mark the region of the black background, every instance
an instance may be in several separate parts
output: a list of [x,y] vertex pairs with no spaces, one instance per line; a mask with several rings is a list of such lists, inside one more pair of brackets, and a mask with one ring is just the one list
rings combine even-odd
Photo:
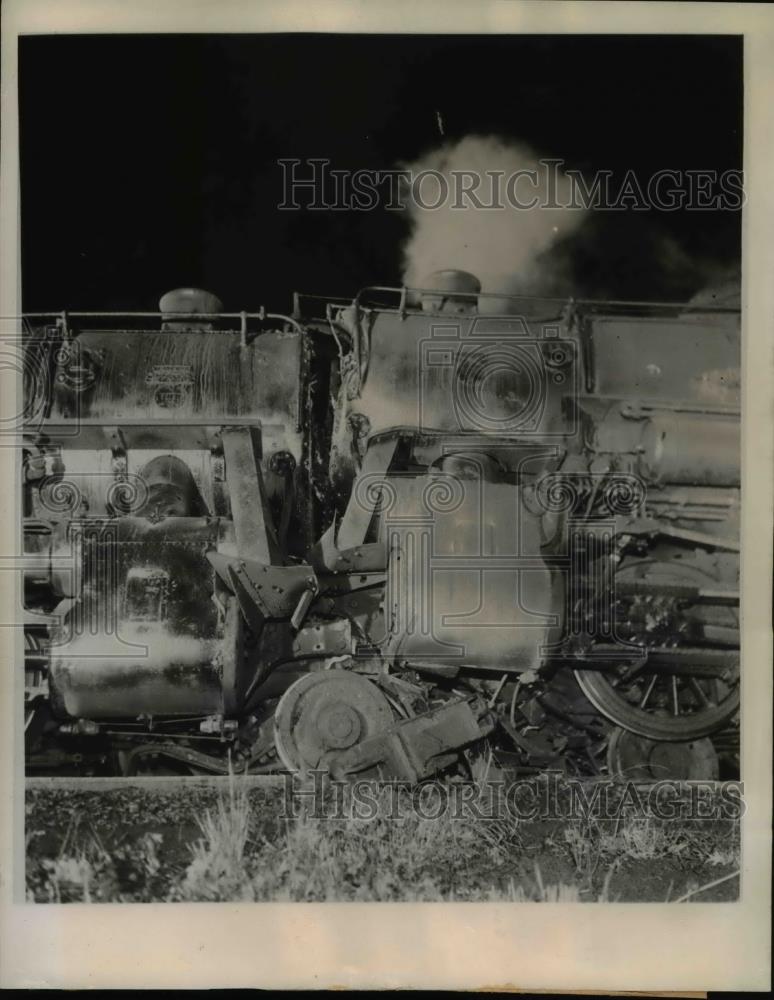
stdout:
[[[644,179],[659,169],[740,169],[742,164],[742,40],[724,36],[382,36],[294,35],[124,36],[23,37],[20,41],[20,92],[23,296],[25,309],[155,309],[160,293],[182,284],[214,290],[231,310],[267,305],[287,312],[292,290],[334,295],[352,295],[362,284],[400,284],[400,246],[407,232],[406,214],[391,212],[277,212],[282,195],[279,157],[327,157],[336,169],[391,169],[441,143],[435,112],[442,114],[446,140],[474,133],[514,138],[583,171],[633,169]],[[655,299],[691,295],[721,266],[739,264],[740,212],[628,212],[596,215],[572,249],[575,292]],[[677,251],[665,256],[665,237]]]

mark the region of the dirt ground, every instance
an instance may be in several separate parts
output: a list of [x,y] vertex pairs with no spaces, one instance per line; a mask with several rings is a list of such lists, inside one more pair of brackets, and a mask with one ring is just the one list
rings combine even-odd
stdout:
[[730,901],[739,897],[739,819],[672,820],[624,812],[615,818],[573,816],[549,819],[428,817],[409,810],[399,818],[387,814],[365,819],[346,814],[317,815],[305,807],[293,818],[282,787],[241,787],[237,778],[225,790],[179,783],[149,790],[133,786],[105,791],[49,787],[26,790],[26,886],[29,901],[44,902],[270,899],[314,900],[605,901]]

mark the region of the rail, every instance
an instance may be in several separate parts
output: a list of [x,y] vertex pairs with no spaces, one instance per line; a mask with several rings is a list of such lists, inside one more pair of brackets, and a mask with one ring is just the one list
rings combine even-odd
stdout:
[[[739,314],[742,310],[738,307],[706,305],[695,303],[605,299],[581,299],[572,297],[528,295],[505,291],[483,292],[457,291],[434,288],[403,286],[399,287],[375,285],[360,289],[354,300],[354,305],[363,308],[379,308],[384,311],[400,313],[408,308],[421,308],[420,303],[411,301],[418,296],[428,295],[436,297],[466,300],[505,300],[529,303],[554,303],[563,311],[574,308],[590,309],[594,312],[598,309],[667,310],[686,312],[724,314]],[[397,306],[393,308],[378,306],[365,302],[365,297],[371,293],[388,293],[398,297]],[[501,315],[513,316],[512,312]],[[486,314],[491,317],[497,314]]]
[[[196,324],[204,322],[221,323],[236,321],[235,325],[214,327],[207,332],[220,333],[240,333],[244,342],[247,335],[249,322],[257,323],[274,322],[285,324],[300,333],[306,332],[298,320],[285,314],[268,312],[262,308],[256,312],[243,311],[226,313],[138,311],[125,310],[119,311],[72,311],[66,310],[32,311],[23,313],[23,318],[32,325],[43,324],[47,320],[59,327],[65,336],[72,333],[72,327],[84,321],[93,329],[93,322],[98,320],[111,322],[116,320],[155,321],[160,325],[158,332],[175,333],[180,331],[164,329],[162,324],[189,321]],[[129,331],[114,325],[107,331],[113,333],[136,332],[134,327]]]
[[[50,790],[107,793],[135,788],[151,792],[188,793],[196,788],[227,791],[233,783],[238,788],[287,788],[295,776],[288,772],[274,774],[194,775],[75,776],[37,776],[27,775],[24,779],[24,791],[31,793]],[[643,790],[658,787],[660,783],[658,779],[624,779],[603,775],[582,778],[574,782],[568,778],[569,784],[578,783],[588,787],[613,784],[622,787],[632,786]],[[712,787],[721,788],[727,783],[722,780],[696,779],[670,779],[670,783],[676,791],[688,791],[693,787]],[[528,776],[533,780],[538,780],[541,775],[555,775],[560,772],[549,769]],[[397,782],[382,781],[375,783],[382,787],[393,787]]]

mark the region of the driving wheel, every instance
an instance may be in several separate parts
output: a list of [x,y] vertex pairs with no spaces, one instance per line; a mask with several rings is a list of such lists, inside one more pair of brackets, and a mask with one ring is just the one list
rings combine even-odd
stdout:
[[616,727],[611,732],[608,744],[607,758],[608,774],[619,780],[644,781],[656,781],[664,779],[681,780],[717,780],[719,776],[719,759],[711,740],[707,738],[678,743],[672,742],[653,741]]
[[619,633],[634,645],[641,645],[642,655],[635,661],[615,663],[603,669],[576,669],[575,674],[583,693],[599,712],[618,726],[644,738],[656,741],[687,741],[700,739],[720,729],[738,712],[740,702],[738,650],[708,646],[704,655],[696,649],[680,649],[684,629],[702,629],[709,615],[729,629],[738,624],[738,609],[726,607],[680,607],[668,596],[669,584],[705,586],[715,583],[711,577],[696,566],[658,559],[637,561],[619,571],[615,581],[647,583],[652,595],[618,602],[616,611]]

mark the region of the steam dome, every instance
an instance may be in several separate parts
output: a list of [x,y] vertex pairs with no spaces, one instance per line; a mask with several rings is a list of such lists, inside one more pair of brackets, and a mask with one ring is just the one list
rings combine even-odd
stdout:
[[220,313],[223,309],[223,305],[216,295],[204,290],[195,288],[179,288],[163,294],[159,301],[159,308],[164,316],[163,329],[211,329],[211,325],[206,322],[195,322],[175,318],[174,314],[184,313],[203,314],[209,314]]

